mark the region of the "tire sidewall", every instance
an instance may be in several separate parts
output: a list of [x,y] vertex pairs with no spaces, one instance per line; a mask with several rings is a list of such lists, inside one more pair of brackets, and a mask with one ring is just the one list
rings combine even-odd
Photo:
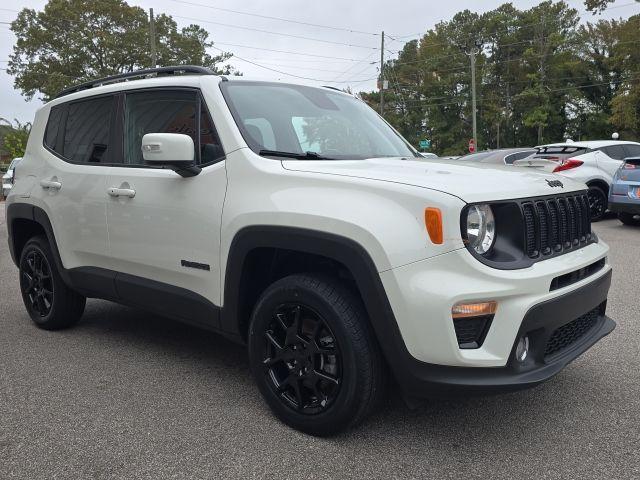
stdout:
[[[347,424],[360,399],[358,395],[360,379],[358,373],[362,360],[349,340],[349,334],[332,305],[316,292],[289,282],[283,284],[278,282],[267,289],[255,307],[251,321],[248,338],[250,365],[256,382],[263,396],[271,408],[284,422],[309,433],[322,434],[323,424]],[[341,356],[342,376],[338,396],[325,411],[311,415],[300,414],[285,404],[269,385],[261,359],[264,333],[271,320],[273,311],[280,305],[293,302],[304,305],[316,311],[332,330],[339,347]]]
[[601,197],[604,206],[603,211],[599,214],[595,216],[591,215],[591,221],[597,221],[601,220],[604,216],[606,212],[608,204],[608,199],[605,193],[600,187],[596,186],[590,186],[588,190],[590,194],[596,194]]
[[[21,253],[19,266],[20,286],[22,297],[27,311],[34,322],[39,325],[44,326],[54,317],[59,301],[58,299],[60,291],[61,280],[58,273],[49,248],[47,244],[39,237],[35,237],[28,241]],[[36,251],[42,255],[47,262],[52,279],[53,296],[51,308],[46,316],[42,317],[32,309],[31,304],[25,291],[23,270],[23,266],[27,256],[31,251]]]

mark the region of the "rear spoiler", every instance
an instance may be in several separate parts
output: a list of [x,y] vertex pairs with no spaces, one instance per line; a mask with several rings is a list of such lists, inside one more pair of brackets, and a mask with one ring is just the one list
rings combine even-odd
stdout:
[[512,165],[514,166],[535,168],[547,172],[552,172],[559,165],[557,161],[550,160],[539,158],[527,158],[514,161]]
[[[557,154],[570,153],[574,153],[580,150],[590,151],[592,150],[584,146],[580,146],[573,144],[559,144],[561,145],[556,145],[538,146],[534,147],[538,154],[553,153]],[[550,149],[553,152],[549,152]]]

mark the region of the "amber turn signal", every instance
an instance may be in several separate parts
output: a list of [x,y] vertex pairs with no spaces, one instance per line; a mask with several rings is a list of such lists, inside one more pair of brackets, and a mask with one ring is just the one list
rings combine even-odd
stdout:
[[441,209],[429,207],[425,209],[425,225],[432,243],[437,244],[443,244],[443,233],[442,214],[440,210]]
[[463,304],[457,304],[452,307],[452,318],[465,318],[495,314],[497,307],[497,302],[493,301],[488,302],[475,303]]

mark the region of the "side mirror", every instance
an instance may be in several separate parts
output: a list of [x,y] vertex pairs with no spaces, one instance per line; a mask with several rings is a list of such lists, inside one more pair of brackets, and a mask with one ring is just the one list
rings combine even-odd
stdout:
[[195,150],[194,143],[191,137],[185,134],[165,133],[150,133],[144,135],[142,139],[142,151],[145,162],[151,165],[163,166],[171,169],[183,177],[191,177],[199,174],[201,170],[195,163]]

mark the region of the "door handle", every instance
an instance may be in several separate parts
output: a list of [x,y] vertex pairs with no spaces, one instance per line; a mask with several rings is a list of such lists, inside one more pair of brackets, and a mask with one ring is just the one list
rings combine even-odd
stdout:
[[40,183],[41,187],[45,189],[60,190],[62,186],[61,182],[50,180],[41,180]]
[[123,197],[134,198],[136,192],[132,189],[122,188],[110,187],[107,191],[108,194],[113,197]]

